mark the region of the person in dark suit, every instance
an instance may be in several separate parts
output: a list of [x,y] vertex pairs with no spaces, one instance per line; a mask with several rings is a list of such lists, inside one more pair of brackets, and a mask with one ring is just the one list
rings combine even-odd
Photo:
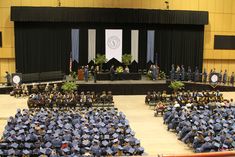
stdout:
[[5,75],[7,86],[11,86],[11,76],[8,71],[4,72],[6,73],[6,77]]
[[96,66],[94,69],[93,76],[94,74],[94,83],[98,82],[97,81],[97,77],[99,70],[99,66]]
[[112,65],[110,69],[110,79],[112,82],[115,78],[115,72],[114,65]]

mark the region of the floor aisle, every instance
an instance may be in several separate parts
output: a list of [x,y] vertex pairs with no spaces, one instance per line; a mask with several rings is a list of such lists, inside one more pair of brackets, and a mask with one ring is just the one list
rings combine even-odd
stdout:
[[166,127],[163,123],[162,117],[154,117],[153,115],[154,111],[150,109],[149,108],[148,106],[144,104],[144,97],[146,96],[115,96],[114,98],[114,102],[117,102],[116,105],[119,110],[120,111],[124,112],[124,113],[129,121],[132,129],[136,132],[136,137],[141,140],[141,145],[145,148],[145,152],[149,155],[165,154],[183,154],[181,153],[188,154],[193,153],[191,149],[189,149],[187,145],[183,144],[181,141],[177,140],[177,136],[174,133],[167,131]]

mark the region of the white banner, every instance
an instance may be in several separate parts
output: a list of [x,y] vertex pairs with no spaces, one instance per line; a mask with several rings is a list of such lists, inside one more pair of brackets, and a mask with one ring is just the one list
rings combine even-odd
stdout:
[[109,60],[113,58],[117,59],[118,61],[122,62],[122,30],[120,29],[106,29],[105,32],[105,42],[106,40],[105,44],[106,50],[105,48],[106,52],[106,59]]
[[136,60],[134,61],[138,62],[138,48],[139,44],[138,46],[139,40],[139,31],[137,30],[132,30],[131,33],[131,49],[132,61]]
[[88,62],[90,62],[90,61],[95,59],[96,55],[96,30],[94,29],[89,29],[88,32]]

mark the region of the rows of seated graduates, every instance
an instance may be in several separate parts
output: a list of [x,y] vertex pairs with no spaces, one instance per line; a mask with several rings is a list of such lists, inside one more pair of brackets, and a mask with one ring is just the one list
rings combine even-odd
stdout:
[[206,104],[210,102],[222,102],[223,100],[223,94],[218,91],[204,91],[200,92],[196,91],[189,91],[191,90],[186,91],[182,90],[184,91],[173,92],[172,94],[167,94],[166,91],[160,92],[161,91],[155,92],[157,91],[147,92],[145,99],[145,103],[147,104],[152,103],[156,103],[160,101],[167,103],[174,103],[176,100],[179,104],[184,105],[188,103]]
[[52,88],[52,91],[50,88],[48,91],[48,89],[43,92],[42,93],[34,90],[32,90],[33,92],[29,97],[28,102],[28,106],[29,108],[33,108],[50,107],[48,108],[56,107],[65,109],[67,108],[86,107],[91,107],[95,104],[113,104],[113,96],[111,91],[105,92],[107,91],[102,91],[102,93],[97,93],[88,91],[79,93],[77,91],[71,92],[61,92],[56,88]]

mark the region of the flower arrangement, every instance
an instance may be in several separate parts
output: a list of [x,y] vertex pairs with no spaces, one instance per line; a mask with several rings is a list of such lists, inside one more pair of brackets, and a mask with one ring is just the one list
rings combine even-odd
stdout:
[[117,67],[116,72],[119,73],[123,73],[124,71],[122,66],[118,66],[120,67]]

